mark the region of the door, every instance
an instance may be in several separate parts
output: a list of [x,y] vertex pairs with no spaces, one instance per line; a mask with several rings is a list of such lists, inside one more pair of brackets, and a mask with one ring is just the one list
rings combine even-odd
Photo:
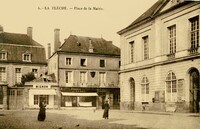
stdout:
[[199,91],[199,73],[197,69],[193,69],[192,71],[191,69],[190,76],[190,112],[198,113],[199,111],[199,99],[200,101],[199,97],[200,99],[199,94],[200,96]]
[[133,78],[130,78],[130,107],[129,108],[133,110],[134,110],[134,109],[135,105],[134,107],[135,99],[135,82]]

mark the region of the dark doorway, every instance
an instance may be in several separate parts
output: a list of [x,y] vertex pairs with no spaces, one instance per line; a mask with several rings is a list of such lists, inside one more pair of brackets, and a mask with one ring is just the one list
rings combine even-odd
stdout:
[[199,101],[200,99],[199,94],[200,96],[199,89],[199,74],[198,70],[194,68],[194,70],[193,68],[190,72],[190,112],[197,113],[199,112]]
[[130,78],[129,82],[130,80],[130,102],[131,100],[130,104],[130,108],[133,110],[134,110],[135,96],[135,80],[132,78]]

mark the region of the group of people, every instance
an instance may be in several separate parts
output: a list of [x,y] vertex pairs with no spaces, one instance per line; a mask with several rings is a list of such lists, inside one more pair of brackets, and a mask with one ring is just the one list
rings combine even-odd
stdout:
[[[44,121],[46,117],[46,103],[45,105],[44,101],[41,101],[39,104],[40,109],[39,110],[38,117],[38,121]],[[108,119],[109,117],[109,111],[110,107],[107,100],[106,102],[105,100],[104,109],[103,118]]]

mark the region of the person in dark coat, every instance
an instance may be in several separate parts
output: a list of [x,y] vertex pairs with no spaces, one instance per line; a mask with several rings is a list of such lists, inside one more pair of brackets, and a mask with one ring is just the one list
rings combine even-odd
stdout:
[[104,109],[103,118],[108,119],[109,117],[109,111],[110,107],[108,103],[108,101],[106,101],[104,105]]
[[38,121],[44,121],[46,117],[46,107],[45,109],[46,105],[42,100],[39,104],[40,109],[39,112],[38,117]]

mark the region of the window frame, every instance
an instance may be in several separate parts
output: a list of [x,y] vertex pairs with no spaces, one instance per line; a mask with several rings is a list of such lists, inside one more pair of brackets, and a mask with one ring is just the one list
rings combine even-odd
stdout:
[[[65,65],[68,66],[72,65],[72,58],[70,57],[66,57],[65,60]],[[69,59],[71,61],[66,61]]]
[[[32,59],[31,53],[25,52],[27,53],[22,54],[22,61],[27,62],[31,62],[31,57]],[[27,57],[28,57],[28,58],[27,59]]]
[[134,52],[135,48],[135,41],[131,41],[130,43],[129,41],[129,51],[130,49],[129,53],[130,59],[130,63],[134,63],[136,61],[134,60],[135,54],[135,50]]
[[21,83],[22,71],[22,69],[20,68],[15,68],[15,83]]
[[[87,58],[81,58],[80,61],[80,66],[82,67],[86,67],[87,65]],[[82,65],[82,60],[84,60],[83,64]]]
[[149,83],[150,85],[149,80],[147,77],[148,76],[143,76],[141,83],[141,96],[143,96],[142,99],[144,96],[144,100],[141,101],[145,102],[149,101],[147,99],[150,92],[150,90]]
[[6,67],[0,67],[0,82],[5,82],[7,80],[6,71]]
[[168,32],[168,38],[169,50],[169,54],[175,54],[177,50],[176,51],[177,45],[177,38],[176,40],[177,36],[176,38],[177,34],[177,30],[176,32],[177,28],[176,30],[176,24],[172,25],[168,27],[167,26]]
[[145,60],[149,59],[149,51],[150,53],[149,48],[149,36],[148,35],[143,37],[142,36],[143,44],[143,59]]
[[[100,63],[99,66],[101,68],[105,68],[106,66],[106,60],[104,59],[100,59],[99,62]],[[103,61],[103,66],[101,66],[101,61]]]
[[[8,55],[6,51],[0,51],[0,60],[7,60],[7,55]],[[5,54],[4,56],[2,55]]]

